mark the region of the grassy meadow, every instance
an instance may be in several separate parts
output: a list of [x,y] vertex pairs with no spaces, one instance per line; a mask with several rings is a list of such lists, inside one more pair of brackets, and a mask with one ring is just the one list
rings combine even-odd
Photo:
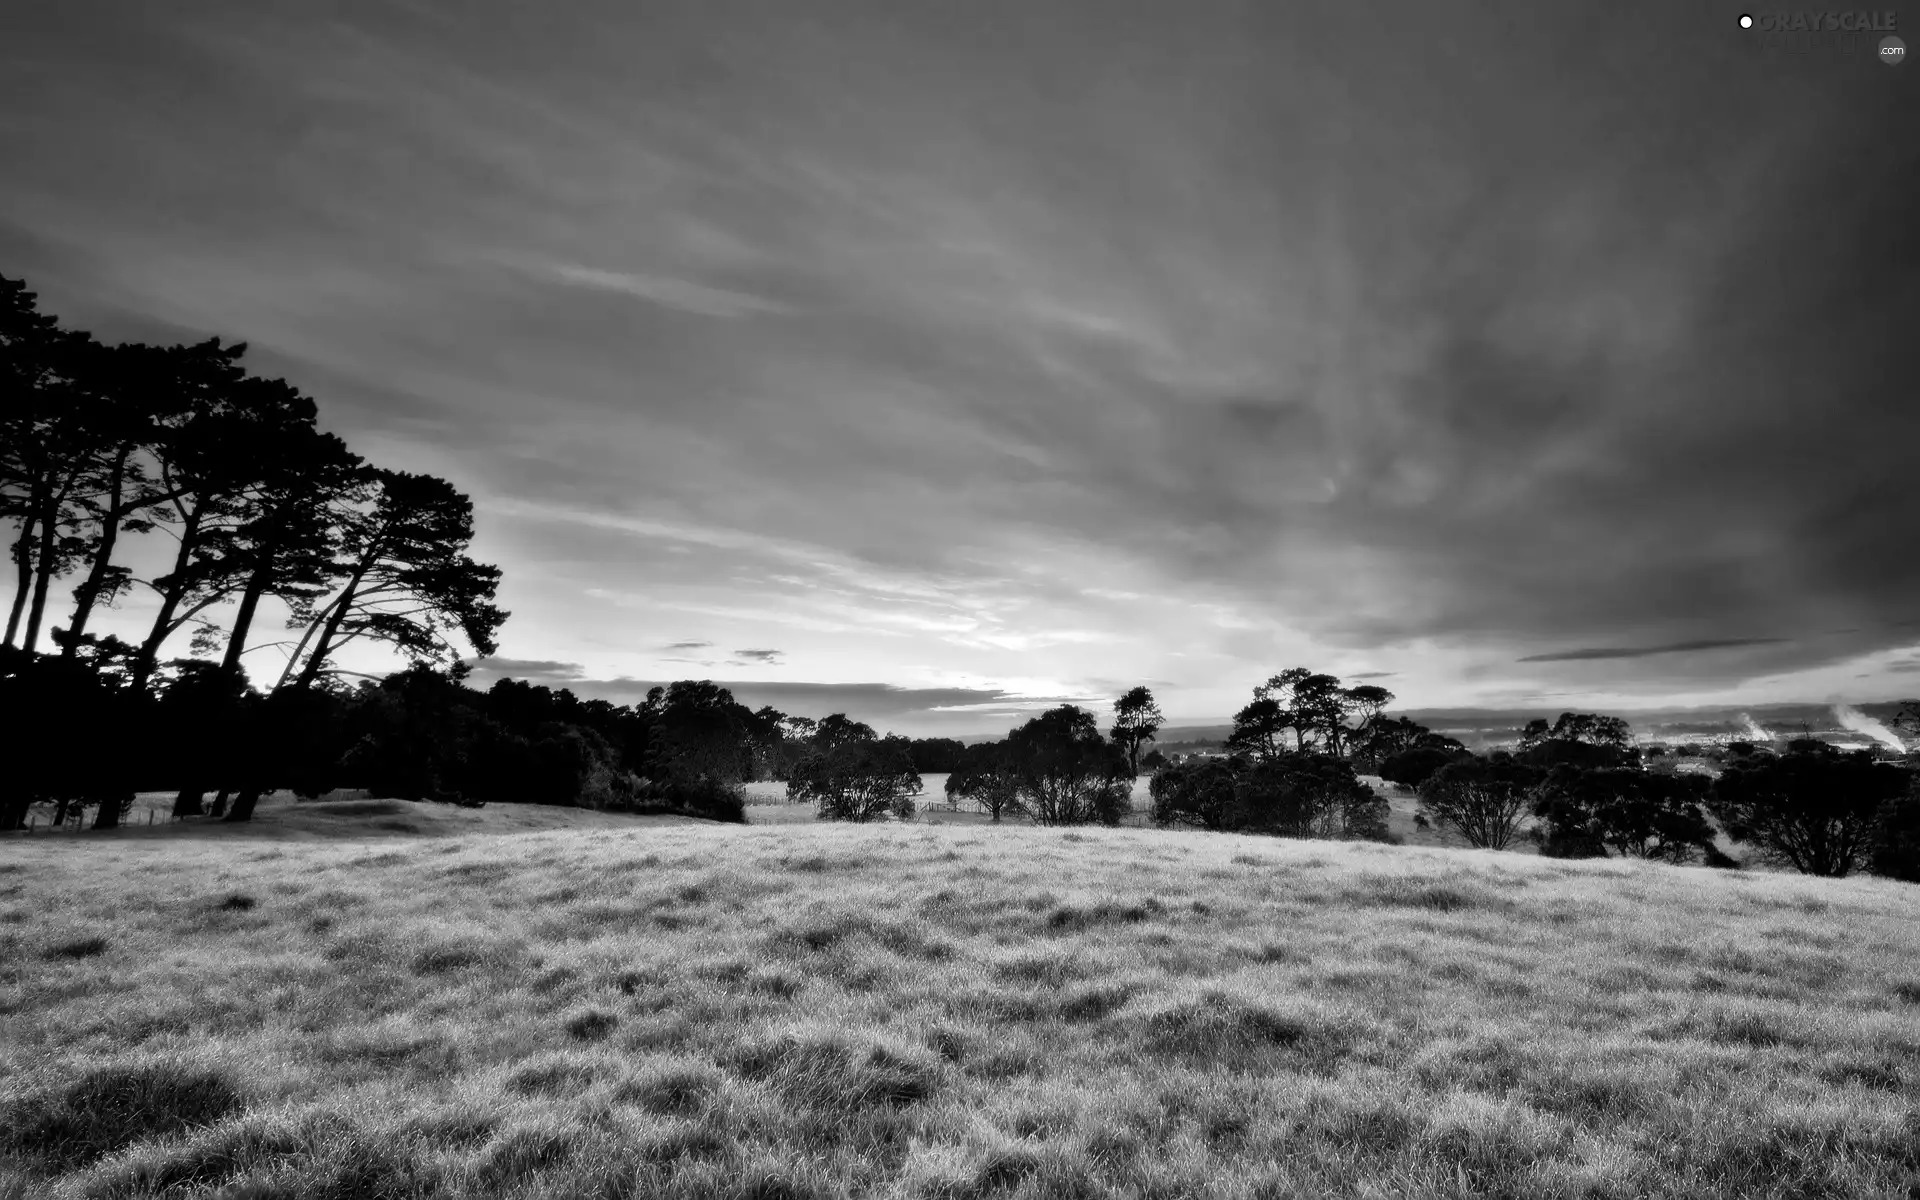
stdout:
[[798,822],[756,806],[747,827],[503,805],[474,810],[385,802],[273,802],[248,826],[158,826],[105,835],[15,835],[0,843],[0,1197],[272,1196],[823,1197],[1920,1197],[1920,888],[1869,878],[1842,880],[1458,850],[1123,829],[1060,830],[948,820],[847,827]]

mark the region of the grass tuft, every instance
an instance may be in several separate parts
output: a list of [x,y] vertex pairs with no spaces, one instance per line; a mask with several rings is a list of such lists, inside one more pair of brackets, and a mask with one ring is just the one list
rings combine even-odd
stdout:
[[0,1126],[0,1149],[67,1170],[82,1166],[142,1140],[176,1134],[220,1120],[243,1107],[239,1091],[223,1073],[177,1063],[160,1062],[139,1066],[108,1067],[90,1071],[64,1087],[16,1102]]
[[654,1067],[650,1072],[624,1082],[614,1090],[615,1102],[635,1105],[653,1113],[669,1116],[686,1117],[701,1114],[721,1094],[725,1083],[724,1077],[712,1067],[702,1063],[683,1062]]
[[1117,923],[1138,924],[1164,912],[1164,906],[1157,899],[1149,897],[1146,901],[1129,903],[1105,902],[1089,907],[1063,905],[1050,912],[1046,920],[1046,928],[1059,932],[1074,932],[1105,923]]
[[610,1035],[620,1022],[615,1015],[598,1009],[590,1009],[571,1016],[565,1023],[565,1028],[570,1037],[583,1041],[599,1041]]
[[1148,1048],[1161,1055],[1237,1072],[1272,1069],[1276,1055],[1302,1066],[1326,1068],[1343,1055],[1350,1040],[1338,1023],[1308,1008],[1284,1008],[1219,991],[1209,991],[1197,998],[1159,1009],[1146,1017],[1144,1039]]
[[926,1100],[939,1088],[941,1063],[928,1049],[877,1039],[857,1039],[837,1030],[790,1031],[749,1042],[733,1053],[731,1066],[746,1079],[768,1083],[799,1102],[830,1111],[851,1111],[877,1105],[904,1105]]
[[497,1137],[484,1151],[478,1175],[483,1183],[494,1188],[502,1188],[519,1182],[546,1169],[562,1164],[572,1157],[576,1147],[575,1137],[564,1131],[552,1128],[522,1128]]
[[506,1081],[507,1091],[520,1096],[561,1096],[577,1093],[592,1084],[596,1073],[591,1063],[563,1057],[559,1058],[536,1060],[515,1070]]
[[1363,876],[1358,879],[1358,886],[1348,889],[1345,897],[1356,904],[1416,908],[1448,913],[1476,909],[1497,909],[1511,906],[1508,902],[1491,895],[1479,887],[1459,884],[1438,878],[1411,876]]

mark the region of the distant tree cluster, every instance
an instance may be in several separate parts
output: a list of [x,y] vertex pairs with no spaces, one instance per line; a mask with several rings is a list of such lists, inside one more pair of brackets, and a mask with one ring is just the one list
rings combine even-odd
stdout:
[[909,739],[895,735],[882,738],[867,724],[850,720],[843,714],[832,714],[815,725],[807,751],[790,773],[787,791],[790,800],[815,804],[819,818],[865,822],[887,815],[906,820],[915,814],[914,798],[922,790]]
[[1388,803],[1358,779],[1355,768],[1370,770],[1409,752],[1428,750],[1444,756],[1462,748],[1405,719],[1387,719],[1385,710],[1395,698],[1388,690],[1373,685],[1343,686],[1339,678],[1297,667],[1277,674],[1255,688],[1252,702],[1236,713],[1223,758],[1199,758],[1160,767],[1150,786],[1152,820],[1159,825],[1321,838],[1388,840]]
[[[1074,705],[1062,705],[1032,718],[1001,741],[967,747],[958,767],[948,778],[946,788],[950,801],[971,800],[997,822],[1008,816],[1023,816],[1040,825],[1118,824],[1131,809],[1131,793],[1135,774],[1126,749],[1146,739],[1137,723],[1116,741],[1102,736],[1092,714]],[[1142,709],[1152,707],[1150,695]]]
[[1350,763],[1326,754],[1305,751],[1262,762],[1242,757],[1191,761],[1163,768],[1151,781],[1152,821],[1161,826],[1184,825],[1208,830],[1274,834],[1288,837],[1388,841],[1388,803],[1356,778]]

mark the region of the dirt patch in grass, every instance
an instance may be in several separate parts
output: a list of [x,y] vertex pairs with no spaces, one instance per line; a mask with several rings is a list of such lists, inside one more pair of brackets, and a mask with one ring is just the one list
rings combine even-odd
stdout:
[[1089,906],[1064,905],[1051,910],[1044,923],[1050,932],[1078,932],[1100,924],[1135,924],[1144,922],[1165,912],[1165,907],[1157,898],[1150,897],[1138,902],[1105,901]]
[[498,966],[504,963],[509,956],[507,949],[499,944],[475,939],[449,939],[428,944],[416,952],[410,963],[416,973],[424,975],[442,974],[482,967]]
[[564,1026],[569,1036],[578,1041],[599,1041],[609,1036],[617,1028],[619,1021],[615,1015],[598,1009],[589,1009],[570,1016]]
[[90,936],[57,943],[47,948],[42,956],[51,960],[75,960],[95,957],[105,954],[109,948],[109,942],[105,937]]

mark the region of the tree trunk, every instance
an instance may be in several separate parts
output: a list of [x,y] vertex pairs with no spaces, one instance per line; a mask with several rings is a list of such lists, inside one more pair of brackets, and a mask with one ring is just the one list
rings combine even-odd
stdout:
[[270,694],[278,694],[294,676],[296,667],[300,665],[301,656],[305,651],[308,644],[324,621],[326,614],[330,614],[333,605],[329,605],[326,609],[322,610],[322,616],[309,623],[288,659]]
[[204,792],[197,789],[183,789],[177,794],[172,811],[172,817],[205,815]]
[[254,786],[239,790],[232,808],[223,819],[227,822],[247,822],[251,820],[263,789]]
[[62,796],[57,800],[54,815],[52,819],[52,824],[55,828],[64,827],[71,801],[68,797]]
[[133,798],[131,793],[110,792],[102,795],[93,828],[98,831],[120,828],[123,810],[130,809]]
[[133,671],[132,688],[137,693],[142,693],[156,666],[159,650],[172,632],[173,617],[187,590],[187,570],[193,552],[197,547],[197,537],[201,514],[197,507],[184,524],[173,572],[163,595],[162,605],[149,634],[137,654]]
[[331,648],[332,641],[351,606],[358,587],[371,565],[371,560],[364,559],[329,614],[323,627],[320,636],[298,678],[295,688],[302,690],[310,688]]
[[25,607],[31,592],[34,572],[32,552],[38,519],[39,499],[36,491],[21,519],[21,528],[13,549],[16,566],[16,589],[6,630],[5,645],[15,645]]
[[255,570],[246,587],[236,614],[222,664],[223,671],[238,678],[241,672],[241,657],[244,653],[246,639],[260,600],[270,580],[270,571],[264,566]]
[[213,818],[218,819],[225,816],[229,794],[229,789],[223,788],[218,792],[208,815]]
[[116,461],[111,478],[108,503],[103,518],[100,538],[87,579],[74,591],[75,609],[70,621],[66,643],[62,650],[63,657],[73,657],[107,578],[121,521],[125,515],[121,507],[125,478],[125,467],[131,448],[122,451]]
[[60,509],[71,484],[63,486],[58,497],[50,495],[44,500],[39,522],[39,545],[37,559],[35,564],[33,594],[22,645],[30,652],[36,650],[51,582],[58,565],[54,548],[58,543],[58,529]]
[[25,827],[27,816],[31,806],[31,797],[23,791],[11,790],[0,793],[0,832],[18,830]]

